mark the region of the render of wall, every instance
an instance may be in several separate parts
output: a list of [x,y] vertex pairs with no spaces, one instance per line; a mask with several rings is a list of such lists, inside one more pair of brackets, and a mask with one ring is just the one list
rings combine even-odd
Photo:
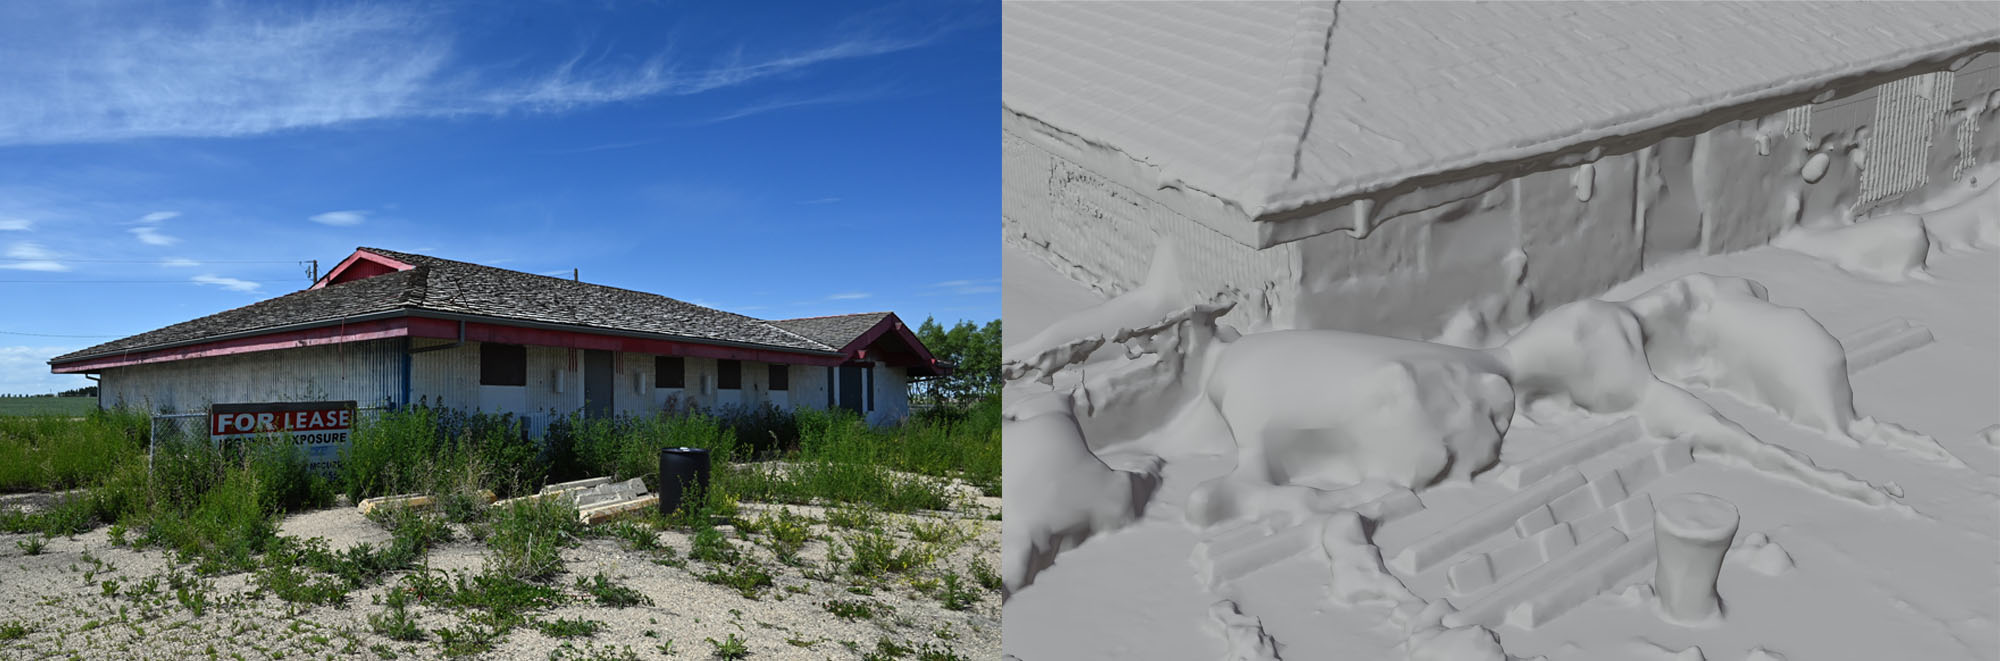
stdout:
[[299,401],[355,400],[362,407],[383,405],[400,398],[402,339],[393,339],[288,349],[106,369],[100,374],[101,401],[106,407],[131,406],[155,413],[200,413],[212,404]]
[[[1220,235],[1003,129],[1006,239],[1108,296],[1131,289],[1145,273],[1156,241],[1164,238],[1182,247],[1186,281],[1206,293],[1239,290],[1238,309],[1227,320],[1252,327],[1264,319],[1277,328],[1327,328],[1409,337],[1478,341],[1485,331],[1516,325],[1549,308],[1600,293],[1651,265],[1689,254],[1715,254],[1759,247],[1794,224],[1843,223],[1919,202],[1932,190],[2000,154],[2000,55],[1987,52],[1953,71],[1921,75],[1788,111],[1731,121],[1692,135],[1669,135],[1628,154],[1587,154],[1571,167],[1516,174],[1475,195],[1432,195],[1448,202],[1382,218],[1364,238],[1336,230],[1257,251]],[[1801,172],[1819,154],[1826,174],[1809,183]]]
[[[1109,297],[1140,285],[1162,237],[1180,248],[1185,278],[1193,286],[1207,292],[1237,291],[1254,300],[1274,299],[1289,291],[1294,265],[1293,248],[1281,245],[1264,251],[1251,248],[1132,189],[1101,176],[1017,134],[1012,124],[1003,123],[1003,239],[1046,261],[1059,272]],[[1254,323],[1268,306],[1243,306],[1229,318]]]

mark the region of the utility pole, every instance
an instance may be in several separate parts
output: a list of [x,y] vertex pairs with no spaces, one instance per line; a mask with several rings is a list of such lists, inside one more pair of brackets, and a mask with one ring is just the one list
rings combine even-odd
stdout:
[[[316,283],[318,279],[318,271],[319,269],[318,260],[314,259],[315,260],[309,260],[310,264],[309,268],[307,270],[309,281]],[[303,264],[306,262],[300,262]]]
[[577,281],[580,282],[580,269],[576,268],[573,268],[573,281]]

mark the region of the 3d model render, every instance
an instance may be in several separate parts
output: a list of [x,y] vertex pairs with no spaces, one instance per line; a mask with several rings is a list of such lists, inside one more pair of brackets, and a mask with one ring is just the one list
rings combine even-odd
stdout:
[[1226,3],[1027,2],[1002,10],[1006,359],[1005,652],[1013,659],[1987,659],[2000,651],[2000,518],[2000,172],[2000,3]]

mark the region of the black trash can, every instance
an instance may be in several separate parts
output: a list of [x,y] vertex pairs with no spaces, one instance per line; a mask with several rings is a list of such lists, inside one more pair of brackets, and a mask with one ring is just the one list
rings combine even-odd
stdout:
[[672,515],[685,501],[698,508],[705,493],[711,470],[709,450],[701,448],[678,447],[661,450],[659,484],[657,489],[661,511],[664,515]]

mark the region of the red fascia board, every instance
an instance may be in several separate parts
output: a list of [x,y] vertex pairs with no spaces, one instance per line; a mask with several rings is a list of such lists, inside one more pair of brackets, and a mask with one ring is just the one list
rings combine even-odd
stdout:
[[95,372],[104,369],[293,348],[401,337],[408,335],[407,319],[395,318],[274,333],[178,347],[85,359],[51,366],[51,372],[59,374]]
[[383,272],[394,272],[412,269],[416,266],[388,257],[365,251],[357,250],[331,269],[307,290],[316,290],[341,281],[337,278],[351,269],[358,268],[357,264],[368,264],[389,270]]
[[[400,337],[459,339],[459,322],[448,319],[417,317],[401,317],[349,324],[327,326],[169,348],[97,357],[51,366],[53,374],[96,372],[104,369],[253,352]],[[530,328],[493,323],[465,322],[465,339],[469,341],[617,351],[663,355],[805,365],[837,365],[848,359],[844,356],[799,354],[774,350],[712,345],[662,339],[617,336],[579,331]]]
[[[672,356],[741,360],[758,362],[803,365],[837,365],[846,360],[846,356],[811,355],[764,349],[712,345],[664,339],[620,336],[578,331],[520,327],[494,323],[466,322],[464,330],[467,341],[614,351]],[[445,319],[418,318],[411,320],[411,336],[416,337],[458,339],[458,322]]]

